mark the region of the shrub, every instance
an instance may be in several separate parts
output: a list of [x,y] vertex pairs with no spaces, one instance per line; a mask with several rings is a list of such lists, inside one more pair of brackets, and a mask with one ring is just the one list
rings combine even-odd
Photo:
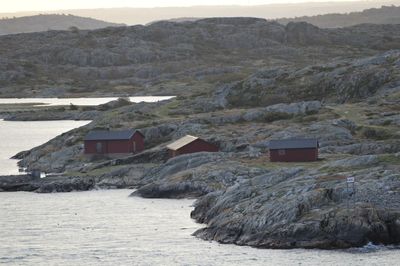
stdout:
[[364,127],[361,132],[363,136],[369,139],[382,140],[391,138],[392,136],[388,131],[381,129],[368,127]]
[[392,120],[386,120],[381,124],[384,126],[388,126],[392,124]]
[[72,110],[78,110],[78,107],[75,105],[71,103],[69,109]]
[[274,112],[269,112],[271,113],[266,113],[264,117],[264,121],[267,122],[272,122],[278,120],[290,119],[294,116],[286,113]]

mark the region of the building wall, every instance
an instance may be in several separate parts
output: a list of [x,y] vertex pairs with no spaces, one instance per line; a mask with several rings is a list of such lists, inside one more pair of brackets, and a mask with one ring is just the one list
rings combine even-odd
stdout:
[[132,146],[132,153],[137,153],[142,152],[145,148],[144,142],[144,138],[141,134],[136,132],[133,137],[132,140],[133,141],[135,141],[136,145],[136,151],[133,150],[133,143]]
[[316,148],[312,148],[310,149],[290,149],[274,150],[270,150],[270,161],[273,162],[300,162],[317,161],[318,159],[318,149]]
[[109,154],[122,153],[132,153],[133,151],[133,145],[131,140],[109,140],[111,141],[107,141],[106,148],[107,146],[105,153]]
[[[96,147],[97,143],[102,143],[103,147],[106,147],[106,141],[99,141],[85,140],[84,143],[84,153],[87,154],[99,154],[97,151]],[[102,154],[105,152],[101,152],[103,153],[99,153]]]
[[178,156],[183,154],[187,154],[201,152],[218,152],[219,148],[215,145],[207,142],[201,139],[197,139],[191,143],[175,151],[170,150],[170,157],[173,157]]
[[[142,135],[136,132],[133,137],[129,140],[115,140],[85,141],[84,146],[84,154],[117,154],[136,153],[140,152],[144,150],[144,139]],[[98,152],[97,147],[98,143],[101,143],[102,148],[101,152]],[[133,150],[136,145],[136,151]],[[134,144],[135,141],[135,145]]]

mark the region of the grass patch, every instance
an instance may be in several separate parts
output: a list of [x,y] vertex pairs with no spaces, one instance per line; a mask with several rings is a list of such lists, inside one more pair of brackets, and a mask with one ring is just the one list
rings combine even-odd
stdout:
[[263,118],[263,120],[266,122],[271,122],[279,120],[284,120],[293,118],[293,115],[285,113],[277,112],[267,112]]
[[379,127],[377,127],[365,126],[361,128],[361,135],[366,138],[368,139],[381,140],[385,140],[395,138],[395,135],[393,134],[387,129]]
[[318,176],[316,180],[317,184],[320,184],[326,182],[333,182],[337,181],[346,180],[347,176],[341,175],[324,175],[322,176]]
[[268,156],[265,155],[255,159],[239,159],[239,163],[240,162],[248,166],[266,169],[292,168],[299,167],[307,169],[314,169],[318,168],[324,164],[326,162],[323,160],[321,160],[313,162],[270,162],[270,160]]
[[369,108],[364,108],[364,107],[357,104],[340,104],[342,105],[334,106],[335,107],[330,106],[329,108],[333,110],[339,117],[350,120],[358,124],[364,124],[367,118],[366,113],[363,112],[369,110]]
[[175,99],[170,100],[170,102],[166,104],[165,104],[159,108],[158,109],[155,114],[161,117],[166,117],[171,116],[171,111],[176,110],[180,107],[181,102],[179,101],[175,98]]
[[67,172],[64,174],[67,176],[73,176],[86,177],[99,176],[110,173],[114,171],[122,169],[127,167],[127,165],[118,165],[116,166],[109,166],[95,169],[88,172],[79,172],[75,171]]
[[379,161],[384,164],[393,165],[395,165],[400,166],[400,155],[390,154],[387,154],[379,156]]

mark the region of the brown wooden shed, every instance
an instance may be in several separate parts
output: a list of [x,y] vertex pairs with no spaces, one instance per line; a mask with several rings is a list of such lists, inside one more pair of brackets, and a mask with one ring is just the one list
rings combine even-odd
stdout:
[[318,161],[318,153],[319,143],[317,139],[286,139],[284,140],[271,140],[269,144],[270,158],[270,162],[299,162]]
[[201,138],[189,135],[186,135],[186,136],[168,145],[167,146],[170,152],[170,157],[173,157],[185,154],[200,152],[217,152],[220,150],[217,146],[202,139]]

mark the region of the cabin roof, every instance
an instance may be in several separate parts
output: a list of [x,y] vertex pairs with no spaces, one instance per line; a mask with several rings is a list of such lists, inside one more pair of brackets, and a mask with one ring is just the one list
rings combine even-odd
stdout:
[[319,144],[317,139],[285,139],[283,140],[271,140],[269,144],[269,148],[272,150],[277,149],[293,149],[314,148],[318,148]]
[[185,136],[168,145],[167,146],[168,149],[173,150],[177,150],[191,143],[199,138],[194,136],[188,135]]
[[115,131],[103,130],[99,130],[91,131],[85,136],[84,140],[88,141],[93,140],[127,140],[131,139],[133,135],[137,132],[141,134],[143,136],[141,132],[134,129],[126,129],[128,130]]

